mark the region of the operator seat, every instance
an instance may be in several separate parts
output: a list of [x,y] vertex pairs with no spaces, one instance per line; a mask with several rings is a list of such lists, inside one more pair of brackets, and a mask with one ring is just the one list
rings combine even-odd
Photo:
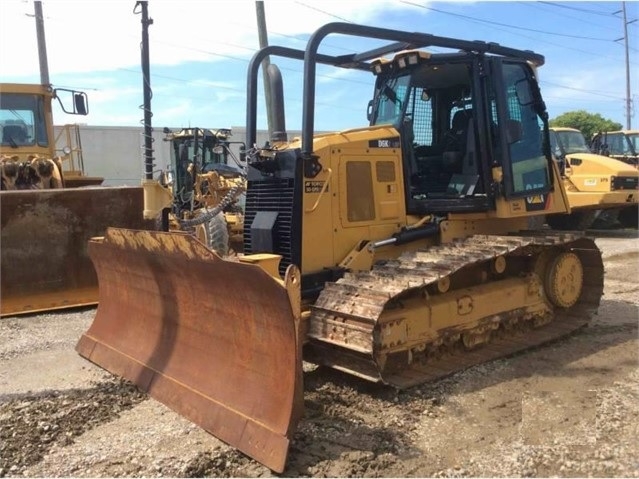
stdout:
[[18,144],[23,144],[27,142],[28,136],[26,131],[24,127],[19,125],[5,125],[3,129],[3,133],[2,142],[8,145],[12,141]]
[[451,128],[444,136],[444,144],[443,161],[445,170],[451,173],[461,173],[463,166],[463,160],[466,153],[469,133],[469,127],[472,117],[472,110],[460,110],[455,113],[452,120]]

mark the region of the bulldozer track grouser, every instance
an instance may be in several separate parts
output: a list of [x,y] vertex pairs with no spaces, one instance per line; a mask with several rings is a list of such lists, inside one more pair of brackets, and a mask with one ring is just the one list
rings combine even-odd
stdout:
[[[603,263],[595,242],[581,233],[526,231],[530,216],[571,211],[550,149],[548,117],[536,80],[535,67],[544,63],[543,55],[489,43],[343,23],[329,23],[311,35],[305,51],[272,45],[257,52],[249,63],[247,93],[247,150],[248,176],[243,239],[244,255],[223,259],[190,234],[113,229],[88,244],[100,281],[100,301],[93,323],[77,344],[77,351],[92,362],[127,379],[206,430],[275,471],[283,472],[290,443],[303,412],[303,360],[339,369],[365,380],[406,388],[561,337],[585,325],[598,308],[603,289]],[[376,78],[368,109],[369,126],[332,133],[313,133],[317,64],[368,71]],[[267,55],[304,60],[302,135],[289,141],[285,132],[282,79],[274,63],[267,68],[278,121],[268,145],[256,147],[258,70]],[[319,53],[320,42],[333,33],[379,40],[374,49],[335,57]],[[424,47],[448,48],[449,53],[428,53]]]
[[[96,273],[87,252],[87,245],[90,238],[104,234],[108,226],[143,229],[143,192],[141,187],[102,187],[103,178],[87,176],[71,161],[79,143],[67,144],[58,152],[55,142],[52,108],[53,99],[57,99],[65,113],[83,115],[89,112],[85,93],[73,90],[55,89],[45,84],[16,84],[2,83],[0,87],[0,167],[2,186],[0,196],[0,316],[52,310],[94,304],[98,302],[98,285]],[[78,130],[65,128],[62,132],[79,140]]]

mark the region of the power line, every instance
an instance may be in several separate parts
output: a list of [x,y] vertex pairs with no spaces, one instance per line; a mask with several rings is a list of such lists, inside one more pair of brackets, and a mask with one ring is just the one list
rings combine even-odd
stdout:
[[305,7],[318,12],[322,13],[339,20],[349,23],[355,23],[345,18],[344,18],[328,12],[320,9],[316,7],[303,3],[299,1],[296,1],[297,4]]
[[540,80],[540,84],[546,84],[565,89],[569,90],[596,94],[594,95],[602,96],[618,100],[622,98],[618,95],[615,95],[611,93],[602,92],[600,91],[583,89],[569,86],[563,85],[548,81],[544,80]]
[[450,12],[423,5],[406,0],[401,0],[401,3],[448,15],[472,20],[484,23],[522,30],[545,34],[558,36],[577,39],[609,42],[614,41],[610,39],[589,37],[576,35],[572,35],[561,33],[544,31],[542,30],[528,28],[520,26],[516,26],[492,21]]
[[[459,17],[463,18],[467,21],[480,24],[490,24],[495,25],[495,24],[518,30],[526,30],[526,29],[515,25],[499,24],[499,23],[474,17],[467,16],[429,7],[407,1],[401,1],[403,3],[420,8],[431,10],[440,13]],[[516,35],[530,39],[536,42],[540,42],[585,54],[599,58],[608,58],[616,61],[620,59],[618,58],[606,56],[590,51],[555,43],[545,40],[540,39],[537,37],[531,37],[518,32],[513,32],[506,30],[501,30]],[[639,65],[637,62],[631,62],[632,64]],[[607,40],[613,42],[613,40]]]
[[564,4],[552,2],[544,1],[539,1],[539,3],[550,5],[556,7],[573,10],[598,15],[605,16],[609,17],[613,12],[607,13],[600,11],[592,10],[581,8],[570,6]]
[[[615,27],[606,25],[603,25],[601,21],[593,22],[595,21],[589,21],[579,17],[563,14],[564,17],[583,23],[590,25],[593,25],[599,28],[603,28],[616,31],[619,30]],[[548,7],[554,6],[548,2],[521,2],[520,5],[541,10],[545,12],[553,11],[553,9]],[[538,5],[538,3],[546,3],[546,6],[542,5]],[[606,16],[610,18],[610,15],[606,14]]]

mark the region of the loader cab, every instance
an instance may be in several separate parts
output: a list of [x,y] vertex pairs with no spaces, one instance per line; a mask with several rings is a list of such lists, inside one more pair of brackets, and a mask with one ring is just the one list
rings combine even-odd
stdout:
[[21,147],[35,146],[48,147],[50,141],[46,123],[44,97],[32,94],[12,93],[3,93],[0,97],[0,123],[2,147],[8,151],[17,150]]
[[41,156],[52,158],[56,156],[56,150],[53,126],[52,99],[57,99],[62,111],[67,114],[76,115],[88,115],[88,101],[85,93],[73,90],[58,88],[54,89],[50,85],[11,83],[0,83],[0,153],[13,157],[17,156],[21,161],[25,161],[30,156]]
[[472,53],[434,54],[416,50],[400,52],[391,60],[380,60],[372,62],[372,70],[377,76],[374,97],[369,106],[370,125],[390,124],[398,130],[402,149],[407,212],[415,214],[459,212],[481,212],[495,209],[496,197],[514,198],[547,193],[552,185],[549,160],[547,114],[530,65],[522,60],[480,55]]

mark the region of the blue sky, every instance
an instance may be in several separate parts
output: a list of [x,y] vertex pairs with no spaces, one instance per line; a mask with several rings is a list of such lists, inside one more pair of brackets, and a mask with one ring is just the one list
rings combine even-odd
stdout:
[[[624,42],[623,22],[621,14],[622,2],[450,2],[359,0],[287,1],[264,0],[269,43],[303,49],[310,34],[325,22],[342,21],[431,33],[436,35],[494,42],[511,47],[533,50],[546,56],[546,63],[538,72],[551,119],[567,111],[584,109],[625,125],[626,72]],[[149,0],[149,13],[154,22],[149,28],[153,122],[153,128],[191,126],[211,128],[245,126],[246,68],[259,44],[254,0],[223,1]],[[141,16],[133,13],[135,0],[42,0],[50,77],[54,86],[79,89],[88,93],[90,109],[88,117],[72,117],[55,110],[55,123],[80,122],[91,125],[140,126],[143,115],[142,73],[140,64]],[[4,0],[0,2],[0,82],[39,83],[38,56],[32,0]],[[318,130],[335,130],[366,125],[366,105],[372,94],[372,74],[319,69],[315,126]],[[300,129],[302,62],[271,60],[279,65],[284,76],[287,129]],[[626,2],[632,99],[636,111],[639,93],[639,2]],[[352,37],[328,36],[321,51],[330,54],[345,54],[357,48],[373,48],[377,43],[358,44]],[[267,128],[265,107],[260,109],[258,128]],[[630,118],[635,129],[639,123],[637,114]]]

